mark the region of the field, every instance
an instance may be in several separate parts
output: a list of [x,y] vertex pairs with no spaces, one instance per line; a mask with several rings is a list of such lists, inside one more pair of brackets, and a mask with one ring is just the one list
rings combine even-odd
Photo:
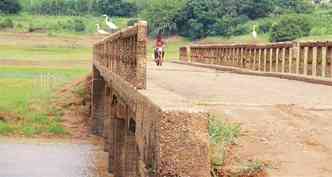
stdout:
[[27,136],[33,136],[43,134],[66,134],[58,114],[62,111],[54,109],[51,104],[55,91],[62,87],[66,84],[86,75],[90,72],[89,61],[91,58],[91,46],[94,41],[100,38],[93,36],[85,40],[83,36],[51,37],[46,34],[16,33],[9,32],[0,33],[0,116],[0,134],[6,135],[11,134]]

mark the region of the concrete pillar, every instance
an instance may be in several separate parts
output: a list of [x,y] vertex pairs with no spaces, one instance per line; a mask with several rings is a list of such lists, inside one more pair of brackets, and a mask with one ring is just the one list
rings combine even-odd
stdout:
[[261,60],[262,50],[260,47],[258,50],[258,71],[261,71]]
[[136,58],[137,62],[136,75],[137,84],[135,84],[136,88],[139,89],[145,89],[146,87],[146,74],[147,52],[147,22],[143,21],[139,21],[137,24],[137,38],[136,49],[137,47],[136,54]]
[[243,68],[244,66],[244,61],[245,51],[243,47],[241,47],[240,52],[240,67]]
[[248,49],[248,53],[247,57],[248,63],[248,68],[249,70],[252,66],[251,62],[252,63],[251,59],[252,61],[252,49]]
[[321,73],[322,77],[326,77],[326,73],[327,59],[327,47],[322,47],[322,69]]
[[276,57],[275,58],[276,62],[275,71],[278,72],[279,72],[279,56],[280,50],[278,47],[276,50]]
[[318,51],[317,47],[313,47],[313,51],[312,64],[312,76],[317,76],[317,65],[318,53],[317,49]]
[[263,69],[265,73],[267,70],[267,50],[269,49],[265,48],[264,47],[263,61]]
[[270,48],[270,66],[269,71],[272,72],[273,72],[273,53],[274,49],[272,48]]
[[103,135],[104,121],[104,110],[105,86],[105,82],[98,70],[94,67],[93,68],[93,72],[92,91],[92,111],[91,115],[92,119],[92,126],[91,124],[92,132],[93,134],[101,136]]
[[308,59],[309,51],[309,47],[305,47],[304,50],[304,75],[308,75]]
[[254,49],[253,50],[253,59],[252,70],[256,70],[257,60],[257,53],[258,53],[256,48]]
[[281,72],[284,73],[285,71],[285,64],[286,60],[285,62],[286,58],[286,49],[287,48],[283,47],[282,52],[282,67]]
[[293,62],[292,64],[293,58],[293,49],[291,46],[289,49],[289,73],[292,73],[292,68]]
[[330,55],[329,53],[330,59],[330,78],[332,78],[332,49],[330,49]]
[[298,42],[296,49],[297,48],[296,64],[296,74],[300,74],[300,64],[301,50],[302,52],[300,44]]

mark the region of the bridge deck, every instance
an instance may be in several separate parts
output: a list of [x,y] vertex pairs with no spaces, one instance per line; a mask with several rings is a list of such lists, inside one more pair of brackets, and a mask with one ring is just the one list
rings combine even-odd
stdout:
[[[270,176],[318,176],[328,177],[332,175],[332,138],[330,138],[332,131],[332,87],[302,82],[276,78],[242,75],[226,72],[222,72],[214,70],[170,63],[166,63],[165,66],[158,68],[151,63],[148,65],[148,90],[156,87],[160,87],[182,98],[191,100],[194,104],[204,105],[211,111],[213,115],[234,122],[241,123],[243,132],[243,136],[240,141],[240,148],[237,150],[241,157],[256,158],[267,162],[271,162],[274,168],[269,170]],[[160,102],[167,101],[167,96],[163,95],[159,100]]]

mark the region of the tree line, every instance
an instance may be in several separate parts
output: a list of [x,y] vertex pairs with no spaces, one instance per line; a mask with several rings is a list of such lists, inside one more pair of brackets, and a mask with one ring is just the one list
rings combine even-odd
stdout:
[[87,15],[97,15],[106,14],[110,16],[122,16],[129,17],[137,15],[137,8],[135,2],[130,2],[123,0],[0,0],[0,13],[11,14],[16,14],[23,10],[31,14],[40,15],[68,15],[72,16]]
[[[110,16],[120,16],[131,17],[134,19],[143,19],[148,21],[151,34],[155,35],[161,32],[166,35],[178,34],[193,39],[199,39],[208,36],[233,36],[251,33],[252,27],[244,25],[248,22],[260,18],[278,16],[284,14],[292,14],[278,23],[269,21],[262,23],[258,28],[259,32],[267,33],[271,33],[271,41],[278,41],[291,40],[296,37],[300,36],[307,35],[310,30],[309,23],[304,19],[296,17],[296,14],[307,13],[313,10],[312,4],[307,0],[0,0],[0,13],[17,13],[22,10],[26,11],[32,14],[49,15],[97,15],[106,14]],[[290,22],[295,22],[291,27]],[[130,20],[131,23],[136,20]]]

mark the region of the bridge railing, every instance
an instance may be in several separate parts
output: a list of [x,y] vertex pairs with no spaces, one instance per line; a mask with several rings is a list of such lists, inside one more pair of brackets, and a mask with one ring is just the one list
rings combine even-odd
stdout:
[[109,71],[119,76],[128,82],[133,86],[138,89],[142,89],[146,88],[146,46],[147,23],[141,22],[133,26],[128,28],[122,31],[116,33],[95,44],[93,50],[93,60],[101,65],[106,67]]
[[237,67],[256,71],[285,73],[326,78],[332,78],[332,42],[303,42],[301,43],[283,43],[261,44],[234,44],[194,45],[180,48],[180,60],[183,61],[217,65]]

